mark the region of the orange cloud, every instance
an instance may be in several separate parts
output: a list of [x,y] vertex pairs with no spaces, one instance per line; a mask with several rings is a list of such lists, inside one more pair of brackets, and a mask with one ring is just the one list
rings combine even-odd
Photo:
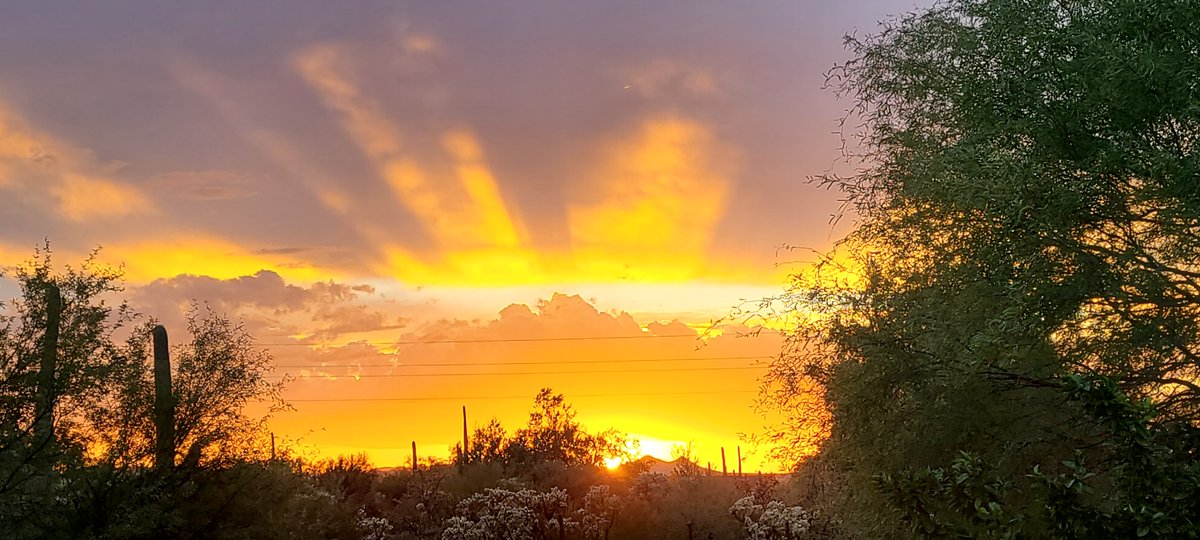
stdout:
[[74,221],[85,221],[95,218],[110,218],[153,211],[153,207],[148,198],[135,188],[109,180],[72,174],[65,174],[60,184],[52,189],[59,202],[59,210],[62,215]]
[[140,190],[130,185],[104,177],[105,166],[99,163],[88,153],[22,126],[9,114],[4,106],[0,103],[0,187],[22,186],[25,191],[39,193],[45,189],[57,204],[55,210],[70,221],[86,221],[96,218],[116,217],[154,211],[151,202]]
[[0,158],[14,158],[32,161],[38,161],[47,157],[44,148],[46,141],[21,129],[4,106],[0,104]]

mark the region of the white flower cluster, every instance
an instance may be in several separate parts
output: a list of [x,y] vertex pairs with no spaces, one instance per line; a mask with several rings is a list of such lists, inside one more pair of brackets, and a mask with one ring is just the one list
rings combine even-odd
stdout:
[[307,501],[312,501],[323,502],[333,504],[338,501],[337,497],[333,494],[316,486],[308,485],[305,489],[298,494],[297,498]]
[[393,527],[387,518],[383,517],[368,517],[364,509],[360,508],[357,513],[357,527],[359,531],[363,533],[363,540],[384,540],[392,533]]
[[457,509],[458,515],[446,520],[442,539],[487,540],[499,539],[528,540],[556,535],[560,527],[570,527],[576,524],[566,517],[568,508],[568,497],[565,490],[553,488],[547,492],[540,492],[528,489],[513,491],[502,489],[487,489],[460,502]]
[[582,507],[578,511],[578,520],[585,538],[606,538],[621,504],[621,498],[611,493],[608,485],[597,485],[591,487],[583,499]]
[[758,504],[753,496],[746,496],[735,502],[730,509],[730,513],[742,522],[749,538],[753,540],[788,540],[801,538],[811,527],[811,515],[800,506],[790,507],[779,501],[769,501],[764,505]]

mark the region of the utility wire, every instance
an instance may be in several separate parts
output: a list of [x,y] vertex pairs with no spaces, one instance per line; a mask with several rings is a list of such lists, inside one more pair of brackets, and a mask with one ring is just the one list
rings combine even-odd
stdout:
[[[345,345],[352,345],[356,344],[377,346],[400,345],[462,344],[483,343],[532,342],[607,340],[655,339],[678,338],[691,338],[698,339],[703,337],[699,334],[659,335],[654,334],[623,336],[577,336],[561,337],[466,339],[430,340],[367,341],[351,341]],[[256,343],[255,346],[264,347],[301,346],[308,347],[320,346],[323,344],[311,343],[285,342],[287,343]]]
[[276,364],[274,368],[328,368],[332,369],[341,368],[391,367],[398,368],[433,367],[484,366],[519,365],[539,365],[629,363],[694,361],[725,360],[750,360],[771,358],[767,356],[724,356],[722,357],[685,357],[663,358],[645,358],[618,360],[617,359],[587,360],[537,361],[504,361],[488,362],[424,363],[373,364],[341,365],[317,364]]
[[[305,375],[300,378],[306,380],[330,380],[325,377],[331,376],[341,378],[377,378],[420,377],[478,376],[548,375],[573,374],[638,373],[665,372],[714,371],[748,370],[763,369],[763,366],[740,366],[736,367],[702,367],[641,369],[635,370],[625,369],[603,370],[579,370],[528,372],[467,372],[445,373],[393,374],[358,374],[336,375],[315,374]],[[270,378],[283,378],[278,376],[271,376]]]
[[[370,402],[393,401],[457,401],[480,400],[501,400],[516,399],[527,400],[532,398],[527,395],[520,396],[452,396],[436,397],[432,396],[418,397],[388,397],[366,398],[329,398],[289,399],[288,402]],[[721,391],[653,392],[631,393],[587,394],[578,394],[567,396],[571,399],[582,398],[625,397],[673,396],[682,395],[709,395],[754,393],[758,390],[725,390]]]

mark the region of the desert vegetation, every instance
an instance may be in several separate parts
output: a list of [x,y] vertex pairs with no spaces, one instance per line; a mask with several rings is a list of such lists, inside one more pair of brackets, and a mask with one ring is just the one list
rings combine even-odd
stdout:
[[[1200,136],[1200,11],[1193,2],[1145,0],[1081,1],[951,0],[892,21],[873,35],[846,40],[854,59],[830,72],[830,85],[855,102],[845,126],[858,136],[847,148],[863,166],[856,175],[817,179],[844,192],[860,223],[814,273],[798,277],[775,309],[800,314],[789,346],[766,380],[768,401],[792,412],[790,421],[772,434],[785,450],[802,444],[796,425],[829,428],[817,457],[796,461],[823,489],[817,507],[837,515],[846,535],[856,537],[1116,538],[1192,538],[1200,535],[1195,509],[1200,507],[1198,315],[1200,220],[1197,141]],[[821,414],[804,403],[824,402]]]
[[827,83],[851,104],[842,126],[854,174],[820,176],[814,181],[845,193],[844,216],[857,224],[815,267],[798,272],[780,295],[760,301],[758,314],[787,332],[787,343],[761,380],[760,403],[785,419],[760,435],[790,475],[717,474],[686,458],[668,464],[640,457],[620,425],[600,432],[580,424],[567,397],[547,387],[533,397],[527,423],[507,427],[494,419],[466,434],[447,461],[425,460],[403,469],[375,469],[364,454],[314,461],[273,440],[265,425],[271,414],[288,406],[281,398],[286,381],[268,376],[273,360],[238,323],[197,303],[177,336],[121,301],[120,272],[88,262],[79,267],[55,267],[48,246],[26,264],[6,271],[21,287],[0,317],[0,538],[230,538],[483,539],[734,538],[1200,538],[1200,154],[1200,9],[1193,0],[948,0],[888,21],[874,33],[845,40],[852,59],[831,69]]

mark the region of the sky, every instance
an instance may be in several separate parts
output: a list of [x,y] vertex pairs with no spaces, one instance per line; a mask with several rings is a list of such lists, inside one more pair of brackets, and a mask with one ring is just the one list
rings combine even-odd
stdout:
[[[532,0],[481,2],[4,2],[0,7],[0,266],[17,265],[48,239],[60,263],[76,263],[98,246],[102,262],[124,266],[127,299],[182,336],[183,312],[195,301],[240,320],[275,357],[277,374],[293,376],[285,395],[296,408],[271,420],[280,437],[317,457],[364,450],[379,466],[402,466],[414,440],[426,457],[444,456],[461,431],[461,405],[476,426],[495,416],[511,430],[521,426],[539,387],[564,393],[588,429],[617,428],[641,439],[643,451],[667,459],[673,446],[692,442],[701,463],[719,461],[720,447],[743,446],[748,468],[775,469],[745,438],[772,420],[752,407],[763,362],[780,349],[778,334],[747,336],[760,321],[737,310],[783,290],[786,278],[847,232],[853,217],[834,222],[842,195],[806,181],[813,175],[843,171],[839,122],[849,104],[823,88],[827,69],[848,58],[841,37],[871,32],[879,20],[914,9],[914,3],[895,0],[710,2],[565,2]],[[0,298],[15,296],[14,283],[0,278]]]

